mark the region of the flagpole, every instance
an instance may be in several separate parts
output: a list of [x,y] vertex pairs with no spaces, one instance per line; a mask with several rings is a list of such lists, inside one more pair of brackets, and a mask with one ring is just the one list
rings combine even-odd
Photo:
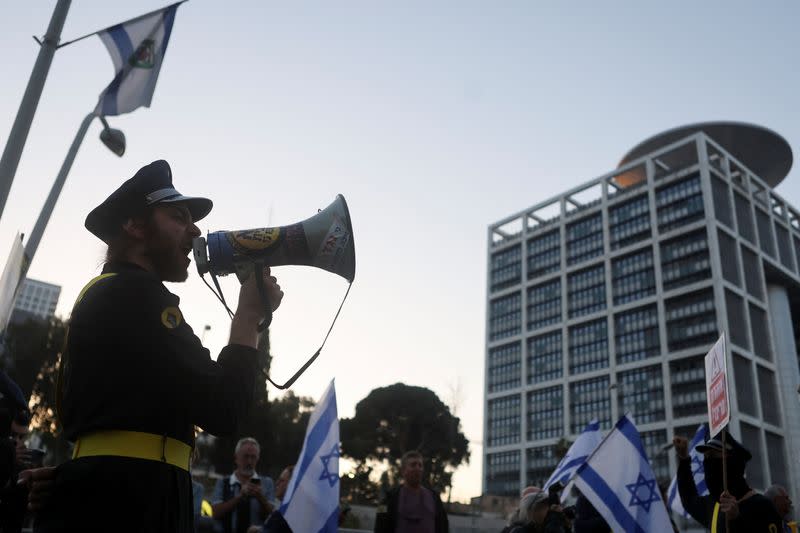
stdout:
[[0,218],[3,212],[21,156],[39,101],[60,37],[70,5],[71,0],[58,0],[41,46],[13,125],[0,161]]
[[[722,430],[722,463],[723,485],[723,491],[726,492],[728,491],[727,475],[726,454],[726,432],[727,434],[726,426]],[[726,532],[730,531],[730,520],[729,515],[726,511],[725,518]]]
[[[29,266],[36,252],[42,236],[46,228],[55,206],[79,149],[91,123],[96,116],[94,111],[86,115],[81,124],[71,145],[66,157],[52,186],[49,194],[25,246],[26,267]],[[23,279],[27,269],[27,267],[23,273]]]

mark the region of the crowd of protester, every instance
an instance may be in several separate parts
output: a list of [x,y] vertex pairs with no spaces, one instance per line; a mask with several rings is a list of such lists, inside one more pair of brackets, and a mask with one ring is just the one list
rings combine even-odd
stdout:
[[[745,475],[746,464],[752,459],[752,454],[730,435],[726,433],[727,490],[723,490],[722,457],[723,443],[719,436],[697,446],[696,450],[702,455],[705,481],[710,493],[704,496],[698,494],[688,448],[688,440],[682,436],[675,436],[673,442],[678,462],[677,480],[681,502],[688,515],[712,533],[788,533],[797,531],[796,526],[790,521],[793,508],[791,499],[786,489],[779,485],[772,485],[762,495],[748,485]],[[578,498],[574,506],[563,507],[561,495],[553,491],[548,493],[532,485],[522,492],[518,507],[508,518],[508,524],[500,533],[607,533],[612,530],[598,511],[577,489],[573,489]],[[666,489],[661,487],[662,498],[666,501]],[[671,526],[674,532],[679,531],[673,520]]]

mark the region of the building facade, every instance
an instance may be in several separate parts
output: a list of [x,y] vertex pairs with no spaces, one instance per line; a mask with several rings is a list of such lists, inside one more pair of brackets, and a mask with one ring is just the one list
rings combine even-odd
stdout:
[[800,213],[772,190],[791,168],[791,151],[784,139],[764,128],[741,124],[717,123],[688,126],[660,134],[633,149],[616,170],[489,226],[488,251],[483,490],[485,494],[516,495],[527,485],[542,485],[558,463],[558,446],[573,440],[593,417],[607,431],[621,415],[632,412],[658,480],[669,480],[677,469],[674,454],[663,449],[676,432],[690,438],[707,417],[703,357],[722,333],[726,333],[731,394],[731,433],[754,454],[746,473],[754,489],[779,482],[798,494],[800,434],[798,334],[800,311]]
[[50,320],[54,315],[61,289],[60,286],[28,278],[25,278],[17,296],[11,318],[11,322],[16,322],[23,321],[28,318],[34,318],[46,321]]

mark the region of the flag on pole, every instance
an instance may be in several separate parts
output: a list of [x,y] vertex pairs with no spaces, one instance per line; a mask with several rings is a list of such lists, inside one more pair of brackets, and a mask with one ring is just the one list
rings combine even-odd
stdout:
[[98,32],[99,36],[110,53],[116,74],[112,81],[101,94],[95,112],[99,116],[112,116],[130,112],[142,106],[149,107],[167,47],[177,9],[181,1],[165,8],[130,20]]
[[334,383],[332,380],[313,412],[309,421],[302,450],[292,474],[285,496],[279,511],[293,531],[298,532],[323,533],[336,532],[338,527],[339,501],[339,426]]
[[0,279],[0,336],[4,332],[11,316],[15,303],[17,292],[24,278],[24,273],[27,269],[24,247],[22,243],[22,235],[17,233]]
[[[596,419],[592,419],[575,441],[570,447],[566,454],[561,460],[550,477],[544,485],[543,490],[547,491],[554,483],[559,482],[565,485],[573,476],[578,469],[587,459],[599,444],[602,440],[599,421]],[[562,493],[562,499],[565,499],[569,492],[565,489]]]
[[635,425],[627,415],[622,417],[611,431],[577,472],[574,479],[575,485],[603,517],[614,532],[639,533],[671,533],[673,529],[655,477]]
[[[694,481],[699,496],[704,496],[709,494],[705,479],[703,463],[703,456],[696,449],[696,445],[704,443],[707,439],[707,425],[701,424],[698,428],[694,436],[689,445],[689,453],[691,461],[691,468]],[[678,490],[677,483],[677,474],[672,480],[668,490],[668,505],[669,509],[687,519],[689,516],[682,504]]]

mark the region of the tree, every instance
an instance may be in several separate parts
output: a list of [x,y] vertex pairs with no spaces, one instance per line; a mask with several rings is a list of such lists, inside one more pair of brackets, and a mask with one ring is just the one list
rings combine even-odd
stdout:
[[56,383],[60,359],[66,336],[67,323],[57,318],[53,318],[48,322],[30,319],[22,323],[10,324],[4,333],[4,346],[6,353],[7,373],[21,388],[30,405],[33,416],[33,427],[51,433],[56,433]]
[[399,478],[400,459],[406,451],[418,450],[425,457],[425,468],[431,487],[441,493],[451,486],[452,471],[463,462],[469,462],[468,440],[460,430],[460,419],[452,415],[448,407],[430,389],[399,383],[375,389],[357,404],[354,418],[341,420],[342,454],[357,462],[353,480],[360,480],[360,484],[353,483],[355,492],[349,495],[354,498],[373,493],[375,489],[364,486],[365,472],[371,473],[369,462],[380,462],[387,470],[388,483],[396,483]]
[[69,444],[63,437],[57,424],[56,409],[56,400],[57,378],[61,354],[65,341],[67,323],[59,318],[53,318],[48,322],[32,319],[21,323],[9,324],[3,335],[6,369],[7,373],[21,388],[29,403],[33,417],[31,427],[41,435],[43,445],[53,453],[49,461],[58,464],[68,457]]

